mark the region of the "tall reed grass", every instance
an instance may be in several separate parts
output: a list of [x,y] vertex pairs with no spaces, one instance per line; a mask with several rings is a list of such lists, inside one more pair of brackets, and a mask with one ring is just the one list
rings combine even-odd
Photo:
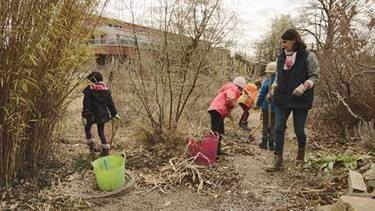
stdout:
[[92,64],[93,60],[89,43],[93,29],[90,23],[94,21],[92,15],[96,13],[96,9],[99,1],[93,0],[78,1],[72,0],[18,0],[14,1],[0,1],[0,38],[1,42],[0,53],[0,144],[0,185],[6,185],[21,172],[36,173],[37,165],[49,151],[51,144],[56,136],[55,130],[59,120],[64,114],[68,101],[68,96],[78,84],[74,75]]

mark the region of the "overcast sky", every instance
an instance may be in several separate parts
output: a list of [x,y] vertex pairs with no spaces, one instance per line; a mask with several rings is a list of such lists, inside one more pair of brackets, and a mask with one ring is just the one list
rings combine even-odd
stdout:
[[294,15],[297,8],[306,5],[308,0],[249,0],[223,0],[226,2],[237,2],[234,4],[238,4],[239,8],[238,13],[244,28],[244,35],[248,40],[252,41],[256,39],[265,32],[269,30],[270,24],[272,19],[281,15]]
[[[223,0],[224,5],[228,6],[232,10],[236,11],[240,20],[240,28],[242,32],[241,43],[251,43],[257,39],[265,32],[269,29],[271,21],[274,18],[284,14],[287,15],[289,14],[293,16],[293,11],[296,11],[296,8],[306,5],[309,0]],[[126,21],[132,21],[126,15],[130,4],[129,3],[131,0],[110,0],[110,2],[106,9],[106,13],[111,13],[116,18]],[[133,2],[137,2],[133,5],[139,12],[139,17],[142,17],[144,6],[153,2],[157,5],[158,0],[132,0]]]

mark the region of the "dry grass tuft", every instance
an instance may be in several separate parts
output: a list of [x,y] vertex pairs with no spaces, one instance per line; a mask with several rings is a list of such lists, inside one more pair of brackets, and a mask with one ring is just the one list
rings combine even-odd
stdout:
[[374,124],[374,120],[367,122],[360,122],[358,125],[357,130],[355,130],[356,137],[358,137],[364,149],[371,151],[375,151],[375,144],[374,140],[375,134]]

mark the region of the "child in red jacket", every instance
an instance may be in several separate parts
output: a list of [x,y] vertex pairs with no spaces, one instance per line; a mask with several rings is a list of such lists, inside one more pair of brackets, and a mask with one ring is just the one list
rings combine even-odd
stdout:
[[236,77],[232,84],[231,82],[226,84],[221,87],[220,92],[214,99],[211,104],[208,110],[211,118],[211,131],[219,133],[219,140],[218,144],[217,155],[221,155],[225,154],[221,149],[221,140],[224,133],[224,120],[230,113],[241,94],[246,85],[246,80],[242,77]]

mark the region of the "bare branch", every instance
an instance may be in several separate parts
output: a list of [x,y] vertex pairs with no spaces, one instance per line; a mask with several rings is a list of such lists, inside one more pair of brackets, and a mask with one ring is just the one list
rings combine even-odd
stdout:
[[337,98],[339,101],[340,102],[344,105],[347,110],[353,117],[362,121],[364,121],[364,119],[358,115],[353,112],[350,107],[345,101],[343,97],[342,97],[338,91],[334,92],[331,93],[334,94]]

